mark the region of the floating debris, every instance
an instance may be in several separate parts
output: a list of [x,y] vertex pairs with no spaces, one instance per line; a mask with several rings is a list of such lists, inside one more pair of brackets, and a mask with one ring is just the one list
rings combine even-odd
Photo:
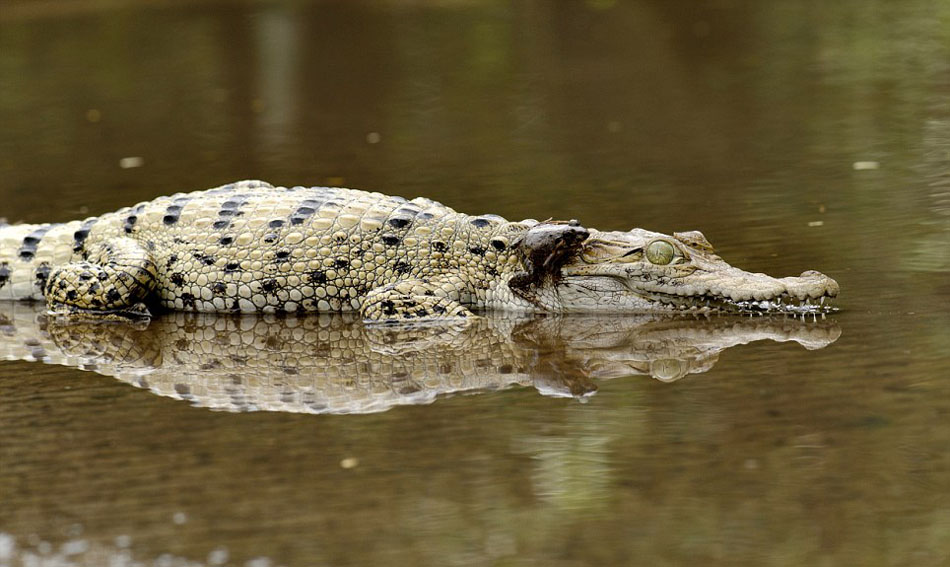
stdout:
[[208,556],[207,561],[208,565],[225,565],[228,561],[229,557],[229,553],[227,549],[222,547],[220,547],[211,551]]
[[137,156],[132,156],[128,157],[125,157],[119,160],[119,167],[123,169],[128,169],[140,167],[144,165],[144,158]]
[[858,161],[853,163],[853,169],[857,171],[866,170],[877,170],[880,166],[879,162],[875,161]]

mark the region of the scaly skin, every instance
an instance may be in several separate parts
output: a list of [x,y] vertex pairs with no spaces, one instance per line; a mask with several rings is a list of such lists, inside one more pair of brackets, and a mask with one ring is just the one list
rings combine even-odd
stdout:
[[520,311],[631,311],[818,312],[827,309],[817,303],[838,293],[837,282],[815,271],[782,280],[745,272],[722,262],[700,232],[676,233],[671,237],[638,229],[627,232],[602,232],[571,222],[508,221],[495,215],[469,216],[427,199],[405,199],[350,189],[315,187],[276,188],[261,181],[244,181],[205,191],[172,195],[82,221],[59,224],[0,226],[0,299],[45,299],[52,313],[72,318],[148,317],[150,308],[211,312],[327,312],[358,311],[367,321],[468,319],[471,307]]

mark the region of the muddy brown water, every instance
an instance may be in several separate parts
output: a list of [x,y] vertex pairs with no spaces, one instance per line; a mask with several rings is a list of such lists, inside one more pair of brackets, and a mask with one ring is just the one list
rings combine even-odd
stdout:
[[[950,4],[929,1],[804,3],[716,2],[403,2],[83,3],[7,1],[0,14],[0,215],[12,222],[60,221],[92,215],[163,194],[255,177],[282,184],[338,184],[440,200],[462,211],[518,218],[573,218],[602,229],[702,230],[726,260],[749,270],[789,276],[814,268],[837,278],[842,288],[834,341],[816,351],[771,339],[723,349],[705,370],[667,383],[639,372],[591,382],[598,391],[580,400],[534,379],[567,378],[605,344],[558,342],[571,348],[515,345],[534,356],[535,377],[466,387],[451,383],[424,404],[401,404],[362,414],[213,411],[94,372],[24,360],[0,361],[0,565],[628,565],[939,565],[950,561],[950,64]],[[7,320],[5,341],[32,328],[33,316]]]

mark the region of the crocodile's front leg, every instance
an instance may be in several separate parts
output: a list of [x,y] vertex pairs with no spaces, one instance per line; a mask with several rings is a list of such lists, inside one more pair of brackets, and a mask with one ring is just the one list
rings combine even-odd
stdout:
[[85,260],[63,265],[53,270],[48,278],[44,291],[50,314],[71,319],[114,320],[140,319],[151,317],[146,305],[156,286],[156,268],[147,251],[133,239],[121,237],[99,244],[91,245],[84,255]]
[[406,279],[376,288],[368,293],[361,306],[361,312],[363,319],[370,322],[461,321],[475,316],[459,300],[463,286],[461,282],[451,278],[434,278],[432,279]]

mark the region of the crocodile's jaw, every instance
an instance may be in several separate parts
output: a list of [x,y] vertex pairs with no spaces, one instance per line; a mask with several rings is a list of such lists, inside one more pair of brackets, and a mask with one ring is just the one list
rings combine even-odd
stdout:
[[[672,236],[636,229],[629,232],[605,232],[593,231],[575,258],[563,266],[556,284],[561,307],[565,311],[641,311],[751,313],[788,313],[793,314],[822,313],[834,310],[829,300],[837,296],[840,287],[834,280],[818,272],[808,271],[798,277],[774,278],[765,274],[747,272],[730,265],[717,256],[703,236],[699,232],[677,233]],[[668,243],[673,247],[673,259],[668,264],[658,265],[648,260],[647,247],[659,240]]]

